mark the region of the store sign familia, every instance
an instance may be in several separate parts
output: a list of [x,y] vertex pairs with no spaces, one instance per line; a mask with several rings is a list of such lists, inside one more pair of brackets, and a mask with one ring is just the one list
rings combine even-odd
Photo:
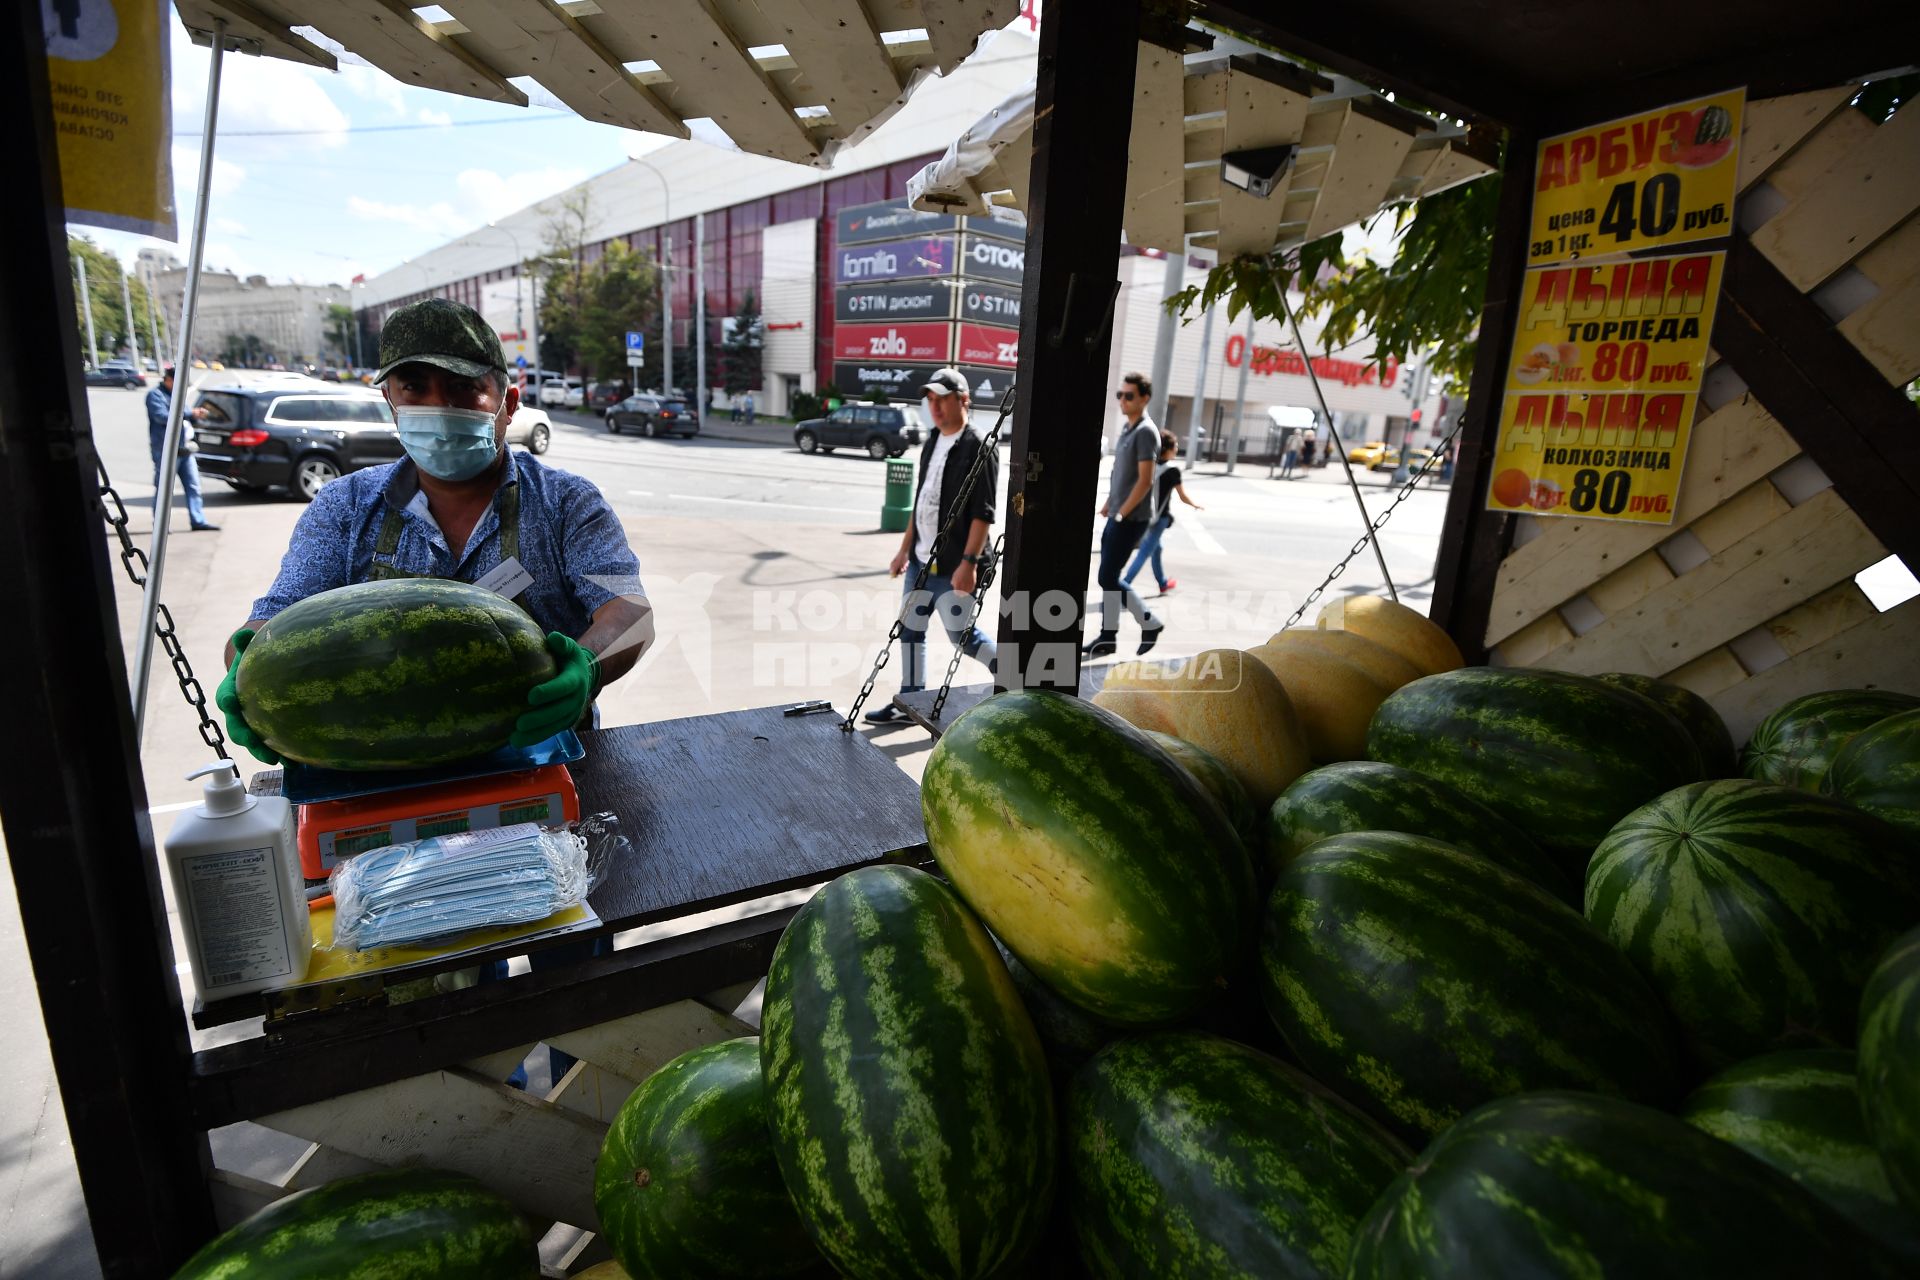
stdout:
[[1723,250],[1673,248],[1721,239],[1731,231],[1745,90],[1735,90],[1543,141],[1539,148],[1529,259],[1503,403],[1487,507],[1549,515],[1671,523],[1725,265]]

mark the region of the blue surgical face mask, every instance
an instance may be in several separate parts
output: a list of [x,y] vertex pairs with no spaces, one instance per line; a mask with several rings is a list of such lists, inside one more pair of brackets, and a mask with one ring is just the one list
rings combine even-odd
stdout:
[[408,456],[427,474],[446,481],[460,481],[474,478],[490,466],[499,452],[495,434],[495,415],[485,410],[472,410],[435,406],[395,406],[394,411],[399,438]]

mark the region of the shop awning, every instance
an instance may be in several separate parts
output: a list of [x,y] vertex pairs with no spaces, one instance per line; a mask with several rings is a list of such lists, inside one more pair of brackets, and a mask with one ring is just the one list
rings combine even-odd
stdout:
[[[1432,194],[1492,171],[1497,157],[1490,141],[1460,126],[1413,112],[1347,78],[1321,75],[1265,55],[1243,54],[1188,63],[1174,50],[1143,42],[1138,51],[1124,219],[1128,243],[1172,251],[1183,244],[1216,248],[1223,257],[1288,248],[1365,219],[1383,206]],[[909,182],[911,201],[920,210],[983,213],[989,206],[1022,208],[1031,158],[1034,97],[1031,88],[999,105]],[[1264,199],[1222,181],[1222,156],[1291,146],[1289,167]]]
[[743,151],[818,166],[881,124],[928,74],[949,72],[971,53],[981,33],[1004,26],[1018,15],[1018,0],[889,0],[881,22],[858,0],[458,0],[420,9],[382,0],[177,0],[176,7],[190,32],[209,33],[222,21],[234,48],[333,70],[337,58],[310,36],[316,32],[404,84],[524,106],[529,95],[512,80],[528,77],[585,119],[686,139],[690,120],[709,119]]

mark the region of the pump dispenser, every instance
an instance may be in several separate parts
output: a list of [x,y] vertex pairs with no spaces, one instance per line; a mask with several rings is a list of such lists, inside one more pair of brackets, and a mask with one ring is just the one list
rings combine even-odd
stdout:
[[248,794],[232,761],[218,760],[192,772],[189,779],[213,775],[204,785],[202,803],[179,818],[164,845],[196,990],[203,1001],[282,987],[304,981],[311,952],[310,923],[296,845],[292,807],[284,797]]

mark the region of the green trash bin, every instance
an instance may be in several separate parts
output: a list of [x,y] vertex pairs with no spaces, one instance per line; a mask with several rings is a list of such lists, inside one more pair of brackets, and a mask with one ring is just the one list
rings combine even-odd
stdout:
[[903,460],[890,460],[887,464],[886,485],[881,525],[882,531],[897,532],[906,530],[911,522],[913,497],[913,464]]

